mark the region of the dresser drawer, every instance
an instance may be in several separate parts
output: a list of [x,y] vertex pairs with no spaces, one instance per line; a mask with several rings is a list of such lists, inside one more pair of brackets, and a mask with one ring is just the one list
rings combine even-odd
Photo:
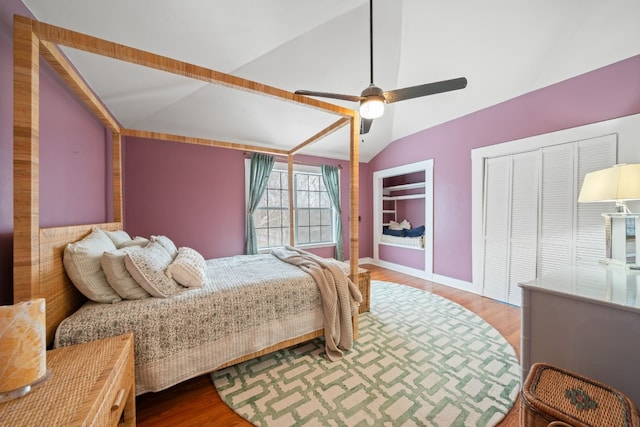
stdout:
[[36,425],[57,426],[135,426],[135,390],[133,340],[133,334],[119,336],[58,349],[47,352],[47,367],[51,374],[50,378],[23,397],[6,402],[0,403],[0,426]]
[[122,417],[123,423],[119,425],[134,425],[135,415],[135,400],[134,377],[134,368],[133,345],[129,345],[127,350],[123,351],[114,362],[113,368],[104,386],[108,389],[92,424],[102,426],[118,426]]

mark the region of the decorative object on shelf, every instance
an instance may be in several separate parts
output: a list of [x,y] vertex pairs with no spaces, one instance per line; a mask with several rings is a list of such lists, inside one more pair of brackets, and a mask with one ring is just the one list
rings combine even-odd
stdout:
[[608,168],[586,174],[579,197],[577,202],[616,202],[616,213],[602,213],[605,219],[606,239],[606,259],[602,261],[607,264],[617,264],[634,268],[640,267],[640,240],[637,235],[640,227],[640,214],[630,212],[626,204],[627,200],[640,200],[640,164],[621,164]]
[[45,380],[48,376],[46,366],[46,320],[45,299],[40,298],[8,306],[0,306],[0,367],[0,402],[14,399],[25,395],[37,384]]

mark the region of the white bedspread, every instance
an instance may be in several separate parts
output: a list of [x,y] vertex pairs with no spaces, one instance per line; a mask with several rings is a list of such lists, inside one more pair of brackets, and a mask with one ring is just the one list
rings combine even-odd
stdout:
[[185,380],[211,371],[227,362],[286,340],[323,328],[323,313],[320,293],[312,277],[297,267],[284,262],[269,254],[212,259],[207,261],[207,281],[202,289],[189,289],[170,298],[153,298],[109,304],[88,302],[75,313],[61,323],[56,333],[54,347],[60,347],[121,334],[132,331],[135,339],[136,394],[162,390]]

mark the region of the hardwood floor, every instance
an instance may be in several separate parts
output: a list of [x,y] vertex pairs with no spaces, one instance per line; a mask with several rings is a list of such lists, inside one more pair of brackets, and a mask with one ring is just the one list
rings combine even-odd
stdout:
[[[228,408],[221,400],[208,375],[203,375],[158,393],[147,393],[137,398],[137,425],[158,427],[169,426],[252,426]],[[432,292],[454,301],[479,315],[499,331],[515,349],[519,358],[520,355],[520,309],[515,307],[442,285],[372,265],[363,265],[372,272],[372,280],[381,280],[404,284]],[[519,425],[519,408],[517,402],[499,426],[508,427]]]

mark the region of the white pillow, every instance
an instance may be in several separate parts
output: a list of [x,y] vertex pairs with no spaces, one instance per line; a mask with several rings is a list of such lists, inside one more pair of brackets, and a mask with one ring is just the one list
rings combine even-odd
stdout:
[[66,246],[64,251],[63,262],[67,273],[76,288],[84,295],[91,300],[100,303],[115,303],[121,301],[120,296],[111,288],[101,267],[101,260],[103,252],[117,249],[115,245],[102,229],[95,228],[89,235],[79,241],[71,243]]
[[126,253],[142,249],[136,246],[132,246],[111,251],[104,252],[101,259],[101,264],[108,282],[111,286],[121,298],[129,300],[142,299],[150,297],[150,294],[136,282],[126,268],[125,261]]
[[408,220],[404,219],[399,225],[401,228],[402,229],[406,229],[408,230],[412,228],[410,222]]
[[401,230],[403,229],[401,225],[397,222],[393,220],[390,220],[389,225],[389,229],[392,230]]
[[195,250],[187,247],[179,247],[178,254],[171,264],[167,268],[165,273],[169,278],[173,278],[181,285],[188,287],[202,287],[206,277],[206,263],[203,256]]
[[170,255],[173,260],[178,254],[178,249],[172,240],[166,236],[162,235],[151,235],[151,241],[159,243]]
[[137,283],[142,287],[150,294],[155,297],[165,298],[184,290],[176,281],[166,276],[164,272],[172,260],[168,252],[158,242],[151,242],[146,247],[125,254],[125,265],[128,271]]
[[127,242],[132,240],[128,233],[123,230],[110,231],[108,230],[103,230],[107,236],[111,239],[116,247],[116,248],[120,248],[123,243]]
[[137,236],[135,238],[129,241],[123,243],[118,247],[119,249],[129,247],[139,247],[139,248],[147,246],[150,241],[150,240],[143,237]]

